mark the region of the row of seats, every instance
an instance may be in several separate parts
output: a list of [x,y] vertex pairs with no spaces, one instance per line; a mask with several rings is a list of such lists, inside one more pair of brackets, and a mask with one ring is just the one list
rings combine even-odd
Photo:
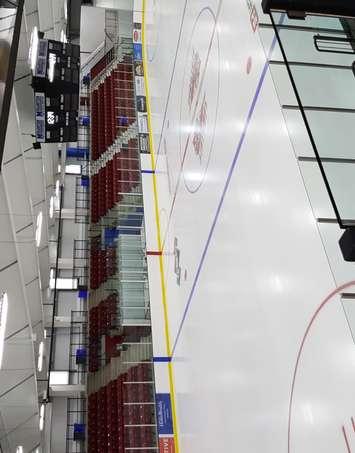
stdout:
[[[157,446],[154,394],[154,385],[150,382],[143,383],[141,382],[133,383],[128,380],[128,373],[125,373],[98,391],[89,395],[88,402],[88,453],[124,453],[126,448],[145,453],[156,451]],[[146,387],[150,398],[142,399],[137,399],[137,395],[143,394],[141,390],[133,390],[137,388]],[[152,365],[147,363],[138,365],[132,368],[145,368],[145,365]],[[139,375],[139,370],[134,372]],[[142,375],[146,372],[142,371]]]
[[95,337],[103,335],[108,334],[110,329],[113,328],[117,311],[118,303],[118,298],[116,294],[111,294],[105,299],[100,302],[97,306],[93,307],[89,310],[89,330],[90,336],[95,336]]
[[131,139],[126,147],[122,147],[120,151],[113,155],[112,159],[108,161],[106,165],[101,167],[98,173],[92,176],[91,187],[91,223],[97,223],[101,217],[105,216],[115,205],[123,200],[125,194],[130,193],[136,190],[140,183],[139,162],[137,143],[137,139]]
[[92,244],[90,252],[90,288],[94,290],[98,288],[111,277],[114,276],[117,271],[117,266],[116,247],[107,247],[103,249],[94,246],[92,240]]
[[113,48],[108,52],[91,68],[90,73],[90,79],[93,80],[100,74],[105,70],[109,63],[113,60],[114,56],[114,50]]
[[91,145],[92,159],[97,160],[115,141],[136,119],[136,115],[134,89],[134,83],[132,58],[128,55],[123,62],[119,63],[107,73],[98,86],[92,91],[91,98],[91,110],[92,114],[91,129]]
[[97,305],[89,310],[89,372],[96,372],[100,367],[101,345],[101,337],[104,335],[108,335],[110,331],[114,326],[117,312],[118,299],[116,294],[111,294]]

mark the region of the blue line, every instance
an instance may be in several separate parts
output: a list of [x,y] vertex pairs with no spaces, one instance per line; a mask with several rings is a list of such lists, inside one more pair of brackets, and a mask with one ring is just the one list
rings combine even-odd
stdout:
[[[173,359],[176,347],[191,303],[202,268],[205,260],[210,243],[212,238],[225,197],[227,191],[243,144],[245,140],[249,125],[255,109],[255,107],[261,91],[269,65],[269,60],[277,42],[277,37],[274,36],[270,49],[257,86],[246,120],[243,131],[236,149],[234,157],[231,164],[221,197],[212,224],[198,267],[188,299],[178,331],[171,354]],[[282,23],[284,18],[284,13],[280,18],[280,23]]]
[[141,173],[150,174],[155,174],[155,170],[141,170]]
[[160,357],[153,357],[153,362],[171,362],[172,357],[167,356],[164,356]]

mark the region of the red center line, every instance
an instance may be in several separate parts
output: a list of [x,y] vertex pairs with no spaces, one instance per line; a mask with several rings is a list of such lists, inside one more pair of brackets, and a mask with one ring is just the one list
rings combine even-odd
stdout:
[[354,433],[355,431],[355,422],[353,417],[351,417],[351,420]]
[[[220,14],[223,1],[221,0],[218,7],[217,13],[215,16],[215,22],[212,35],[210,41],[206,59],[205,60],[204,67],[200,82],[193,113],[191,123],[192,125],[195,121],[199,102],[202,90],[203,83],[206,75],[208,63],[217,26],[218,19]],[[168,221],[164,235],[164,238],[162,242],[162,252],[164,249],[167,235],[169,228],[173,210],[174,210],[177,195],[180,184],[182,177],[182,173],[186,158],[187,154],[187,151],[192,133],[190,132],[187,139],[178,175],[178,180],[175,189],[173,199],[168,217]]]
[[351,453],[350,445],[349,443],[345,429],[344,425],[343,427],[342,425],[342,430],[344,438],[346,444],[347,450],[348,453]]

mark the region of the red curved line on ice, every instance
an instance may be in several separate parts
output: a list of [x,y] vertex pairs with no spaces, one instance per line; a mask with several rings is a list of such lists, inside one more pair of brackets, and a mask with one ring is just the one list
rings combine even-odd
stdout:
[[345,289],[355,285],[355,279],[342,285],[332,291],[322,302],[316,311],[313,315],[308,325],[302,340],[297,356],[292,382],[290,397],[289,405],[288,426],[288,453],[290,453],[291,423],[292,408],[295,385],[300,359],[302,354],[305,343],[312,326],[314,323],[321,310],[331,301],[333,297],[341,292]]

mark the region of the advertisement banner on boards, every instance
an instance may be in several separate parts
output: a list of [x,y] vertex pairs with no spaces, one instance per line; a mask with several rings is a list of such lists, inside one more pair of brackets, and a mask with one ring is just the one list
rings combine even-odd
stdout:
[[133,43],[133,48],[134,60],[138,60],[142,61],[143,59],[142,46],[143,45],[139,43],[135,43],[134,45]]
[[170,394],[168,393],[157,393],[156,396],[157,427],[158,433],[160,435],[173,435],[173,429],[172,412]]
[[136,92],[136,96],[145,96],[145,86],[144,77],[135,77],[135,84]]
[[150,153],[149,140],[149,134],[139,134],[139,148],[141,153]]
[[139,26],[142,24],[135,24],[133,31],[133,43],[135,44],[137,43],[142,44],[142,33],[141,29],[136,27],[136,25],[140,25]]
[[137,111],[138,123],[138,129],[139,133],[146,134],[148,134],[148,118],[146,113],[138,112]]
[[175,449],[174,438],[172,437],[160,437],[159,440],[159,453],[175,453]]
[[137,106],[138,113],[139,112],[147,112],[146,96],[137,96],[136,100]]
[[134,75],[137,76],[144,76],[143,62],[141,61],[135,61],[134,64]]

